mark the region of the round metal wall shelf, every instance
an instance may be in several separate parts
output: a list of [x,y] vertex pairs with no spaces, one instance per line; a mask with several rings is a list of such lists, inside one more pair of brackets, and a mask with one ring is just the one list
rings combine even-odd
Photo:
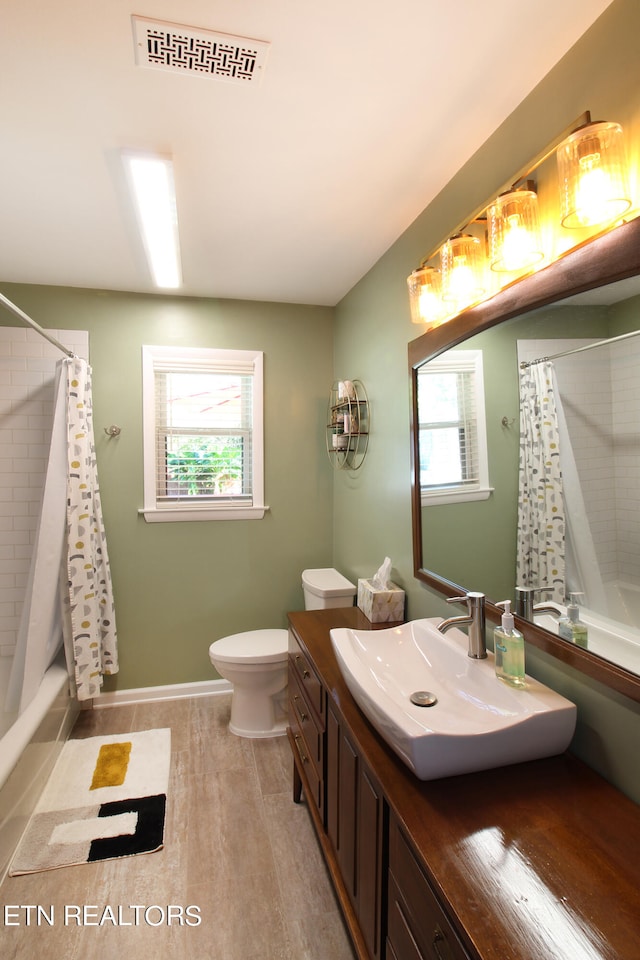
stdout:
[[333,383],[330,393],[327,413],[326,444],[328,456],[335,469],[356,471],[361,467],[367,452],[370,423],[369,404],[365,389],[360,380],[340,380]]

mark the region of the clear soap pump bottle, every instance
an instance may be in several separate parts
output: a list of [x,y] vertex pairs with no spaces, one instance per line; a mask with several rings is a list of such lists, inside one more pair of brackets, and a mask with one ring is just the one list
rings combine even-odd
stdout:
[[514,618],[510,610],[510,600],[495,604],[505,610],[500,625],[494,629],[494,647],[495,669],[496,676],[504,682],[515,687],[522,688],[526,686],[525,673],[525,659],[524,636],[514,628]]
[[570,595],[570,601],[567,607],[567,616],[559,618],[558,625],[558,635],[585,649],[588,647],[588,629],[585,623],[579,619],[579,607],[577,598],[584,595],[578,592],[572,592]]

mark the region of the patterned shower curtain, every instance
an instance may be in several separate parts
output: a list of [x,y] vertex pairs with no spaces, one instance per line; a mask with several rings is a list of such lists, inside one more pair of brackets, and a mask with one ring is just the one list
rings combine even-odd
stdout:
[[68,667],[79,700],[90,699],[98,694],[103,683],[103,676],[118,673],[118,660],[114,605],[97,473],[92,416],[91,369],[85,360],[74,358],[64,361],[67,383],[67,434],[68,438],[66,559],[62,570],[63,632]]
[[553,363],[546,361],[534,364],[521,370],[520,387],[520,444],[517,579],[518,585],[547,588],[542,596],[545,601],[565,602],[565,521],[556,404],[557,388]]

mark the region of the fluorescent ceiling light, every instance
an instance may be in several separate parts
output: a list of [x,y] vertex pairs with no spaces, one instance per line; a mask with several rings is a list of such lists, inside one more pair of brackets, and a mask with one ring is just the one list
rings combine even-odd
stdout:
[[155,285],[167,289],[175,289],[181,286],[181,273],[176,203],[172,161],[166,158],[152,155],[128,153],[123,157],[136,210],[139,228],[141,232],[146,256]]

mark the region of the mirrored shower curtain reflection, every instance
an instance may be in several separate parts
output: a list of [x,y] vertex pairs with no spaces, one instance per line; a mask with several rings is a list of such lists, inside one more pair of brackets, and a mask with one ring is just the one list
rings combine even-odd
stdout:
[[[529,536],[518,536],[518,582],[526,586],[554,586],[538,598],[563,604],[571,593],[580,593],[580,604],[607,614],[607,603],[603,579],[586,506],[563,399],[571,394],[571,380],[581,380],[575,366],[585,362],[584,357],[568,356],[557,365],[545,358],[532,362],[537,355],[560,345],[559,341],[518,341],[518,361],[532,364],[520,369],[521,406],[519,517],[520,528]],[[543,554],[544,559],[538,562],[537,553]]]

